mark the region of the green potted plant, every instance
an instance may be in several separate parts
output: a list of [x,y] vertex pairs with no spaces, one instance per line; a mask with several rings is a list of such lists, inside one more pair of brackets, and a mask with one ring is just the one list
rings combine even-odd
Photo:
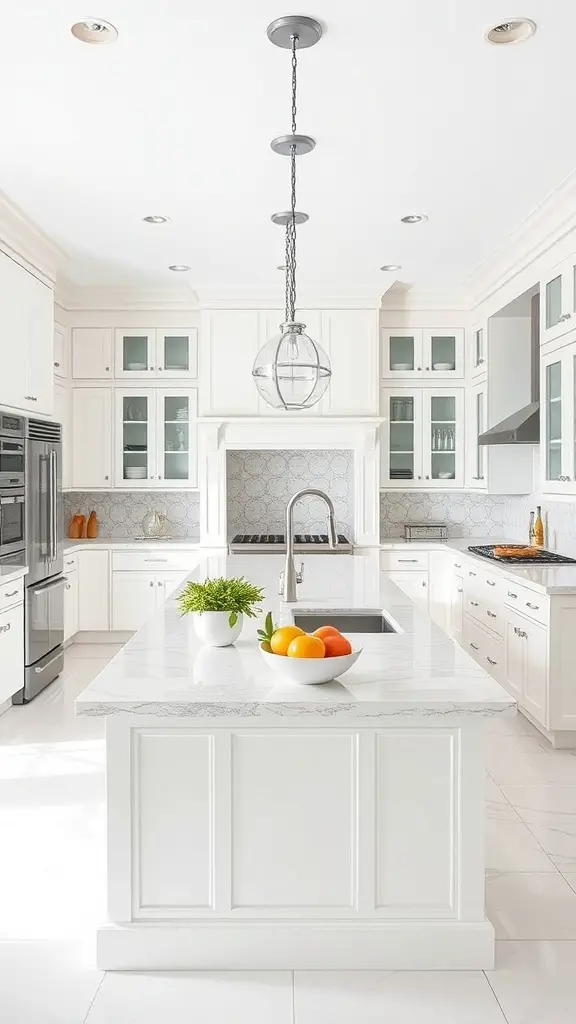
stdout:
[[230,645],[239,637],[243,624],[243,615],[253,619],[260,610],[255,608],[263,599],[263,591],[243,578],[229,578],[221,577],[200,582],[190,581],[178,596],[177,601],[181,614],[191,614],[194,628],[199,638],[208,646],[221,647]]

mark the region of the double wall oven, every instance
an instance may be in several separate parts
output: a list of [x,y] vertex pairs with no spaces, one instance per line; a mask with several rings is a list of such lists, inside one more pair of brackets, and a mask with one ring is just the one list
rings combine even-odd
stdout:
[[0,558],[4,561],[8,557],[22,552],[25,545],[25,421],[23,417],[0,412]]

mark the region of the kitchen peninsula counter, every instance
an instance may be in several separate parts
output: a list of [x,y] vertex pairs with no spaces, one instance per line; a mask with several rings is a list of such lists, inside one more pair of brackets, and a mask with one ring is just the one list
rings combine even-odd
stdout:
[[[364,651],[354,668],[339,680],[316,688],[286,683],[267,668],[255,641],[256,622],[249,620],[233,649],[202,648],[188,619],[181,619],[171,600],[133,638],[76,701],[77,714],[105,716],[107,733],[109,922],[98,931],[99,966],[105,969],[488,968],[493,958],[493,928],[484,916],[483,795],[483,724],[486,717],[516,713],[513,699],[380,572],[377,553],[352,556],[306,555],[297,608],[321,610],[352,609],[382,609],[399,632],[355,636]],[[289,622],[295,606],[282,605],[277,590],[282,555],[227,556],[214,555],[205,559],[191,576],[243,575],[266,590],[264,610],[272,609],[276,623]]]

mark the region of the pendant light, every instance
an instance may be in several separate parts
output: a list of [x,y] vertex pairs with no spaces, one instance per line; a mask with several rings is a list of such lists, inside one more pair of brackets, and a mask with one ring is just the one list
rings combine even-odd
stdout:
[[280,333],[265,344],[256,357],[252,372],[258,390],[263,399],[273,408],[289,410],[307,409],[313,406],[321,399],[329,384],[331,375],[330,362],[322,347],[306,333],[306,324],[296,320],[296,226],[308,221],[308,214],[296,211],[296,157],[310,152],[315,147],[315,140],[309,136],[297,134],[297,49],[313,46],[322,36],[322,27],[314,19],[303,16],[290,16],[277,19],[268,26],[267,33],[272,44],[291,51],[292,78],[291,82],[292,118],[291,133],[277,137],[270,144],[274,152],[289,157],[291,190],[290,210],[273,214],[272,221],[285,227],[285,320],[280,326]]

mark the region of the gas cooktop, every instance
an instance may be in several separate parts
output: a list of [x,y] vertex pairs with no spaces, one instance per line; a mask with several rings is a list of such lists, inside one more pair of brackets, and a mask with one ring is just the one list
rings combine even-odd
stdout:
[[[545,565],[576,564],[576,559],[550,552],[544,549],[534,549],[534,555],[526,556],[516,556],[512,555],[504,556],[494,555],[494,547],[499,545],[482,545],[480,546],[469,546],[468,550],[473,553],[486,558],[499,562],[514,565]],[[509,548],[524,548],[525,545],[506,544],[505,546]]]
[[[229,545],[232,553],[277,553],[286,551],[286,542],[284,534],[236,534]],[[294,547],[297,552],[334,553],[340,554],[352,552],[352,543],[342,534],[338,534],[338,545],[335,549],[330,548],[327,534],[294,534]]]

